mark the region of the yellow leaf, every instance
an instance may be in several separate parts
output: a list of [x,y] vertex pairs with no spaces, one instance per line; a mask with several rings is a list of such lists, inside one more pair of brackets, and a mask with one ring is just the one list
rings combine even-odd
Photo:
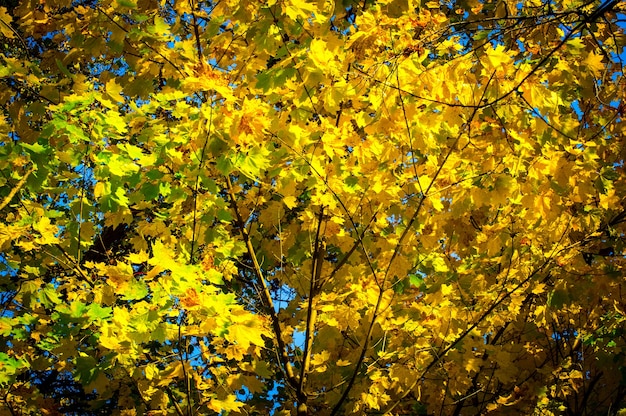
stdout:
[[158,367],[153,363],[148,363],[145,368],[145,372],[147,380],[152,380],[154,377],[158,375],[159,371]]
[[323,70],[326,69],[329,64],[334,58],[333,52],[330,52],[325,42],[319,39],[315,39],[311,41],[310,48],[310,57],[316,67]]
[[115,351],[121,348],[120,340],[115,332],[113,327],[108,324],[104,324],[100,331],[101,333],[99,339],[99,344],[104,347],[111,350]]
[[599,55],[592,51],[589,53],[584,61],[584,65],[586,69],[591,70],[594,76],[600,76],[602,71],[604,70],[604,65],[602,62],[603,56]]
[[283,201],[287,207],[287,208],[291,209],[295,207],[297,204],[297,200],[295,196],[288,196],[283,198]]
[[35,242],[42,245],[49,244],[54,244],[59,242],[59,238],[55,235],[58,233],[58,229],[55,225],[51,224],[50,218],[43,217],[33,225],[33,228],[41,234],[41,236],[35,239]]
[[142,250],[138,253],[132,253],[127,256],[128,261],[132,264],[140,264],[147,261],[149,257],[148,253]]
[[16,245],[22,249],[22,250],[27,251],[33,250],[37,248],[37,245],[34,243],[30,241],[24,240],[18,241]]
[[452,293],[453,288],[452,285],[442,284],[441,287],[441,291],[442,295],[446,296]]
[[235,323],[228,327],[228,333],[224,336],[227,340],[236,344],[245,349],[249,348],[251,345],[264,346],[265,342],[262,337],[264,330],[252,321],[248,321],[244,323]]
[[581,38],[577,37],[575,38],[569,39],[566,43],[566,47],[567,45],[568,49],[572,54],[576,55],[580,54],[580,51],[585,47],[584,43]]
[[173,381],[177,379],[181,379],[184,375],[183,365],[180,361],[176,361],[178,362],[173,363],[167,368],[159,374],[162,378],[157,385],[160,386],[167,386]]
[[105,195],[109,195],[111,192],[111,187],[110,183],[101,182],[97,182],[95,186],[94,187],[94,196],[97,200],[98,199]]
[[323,351],[321,352],[313,355],[311,359],[311,365],[316,366],[321,365],[327,362],[330,358],[330,352],[328,351]]
[[498,404],[504,405],[507,406],[513,404],[511,401],[512,401],[512,398],[513,394],[512,394],[508,396],[501,396],[496,400]]
[[124,98],[121,93],[122,93],[122,87],[116,83],[115,79],[110,79],[106,84],[106,92],[113,101],[120,102],[125,102]]
[[501,68],[511,63],[513,59],[505,52],[505,47],[502,45],[496,45],[498,46],[494,49],[491,47],[486,50],[488,60],[491,64],[493,68]]
[[468,373],[479,372],[481,368],[480,364],[482,360],[475,358],[471,358],[467,360],[466,360],[464,368]]
[[290,19],[295,20],[299,18],[306,19],[312,16],[315,12],[315,7],[311,4],[304,0],[289,0],[284,3],[285,8],[284,12]]
[[547,286],[543,283],[538,283],[540,284],[537,284],[533,287],[532,292],[534,294],[540,294],[544,292],[545,292],[545,286]]
[[0,32],[4,36],[11,39],[15,37],[14,33],[11,29],[11,22],[12,20],[11,16],[7,13],[7,9],[4,7],[0,7]]
[[417,191],[422,193],[427,191],[432,181],[432,179],[425,175],[420,175],[417,182],[415,182],[415,188]]
[[228,395],[226,399],[222,400],[215,398],[209,402],[208,407],[217,413],[222,414],[222,412],[237,411],[244,406],[243,403],[237,401],[237,397],[234,395]]
[[113,154],[109,160],[105,162],[111,174],[116,176],[123,177],[129,174],[133,174],[139,170],[139,166],[138,166],[128,159],[117,154]]
[[435,210],[441,212],[444,208],[443,202],[442,202],[441,198],[436,195],[434,196],[430,196],[429,199],[432,205]]

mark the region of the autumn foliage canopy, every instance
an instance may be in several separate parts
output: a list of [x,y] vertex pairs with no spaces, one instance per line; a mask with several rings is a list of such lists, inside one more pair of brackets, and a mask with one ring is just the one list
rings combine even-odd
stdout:
[[626,407],[626,327],[624,125],[624,3],[619,1],[465,0],[440,1],[396,0],[159,0],[6,1],[0,9],[0,402],[1,414],[164,415],[470,415],[489,414],[584,415],[613,414]]

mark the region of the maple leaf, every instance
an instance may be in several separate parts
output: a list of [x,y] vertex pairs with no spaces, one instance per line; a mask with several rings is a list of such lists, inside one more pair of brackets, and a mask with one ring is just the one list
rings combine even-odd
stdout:
[[288,0],[284,2],[284,12],[290,19],[297,20],[298,18],[307,19],[311,17],[315,13],[316,9],[314,5],[303,0]]
[[234,395],[229,395],[224,399],[220,399],[214,398],[209,401],[208,407],[212,410],[219,413],[226,412],[235,411],[239,410],[245,405],[236,399],[238,398]]
[[594,51],[590,51],[587,55],[583,62],[586,68],[592,72],[594,76],[599,77],[604,70],[605,66],[602,61],[603,61],[603,56],[595,53]]
[[264,346],[265,342],[262,336],[264,333],[264,329],[252,321],[247,321],[245,322],[235,322],[228,327],[228,331],[225,337],[228,340],[235,343],[246,351],[251,345],[260,346]]
[[12,17],[7,12],[6,7],[0,7],[0,32],[6,37],[10,39],[15,38],[15,32],[11,29],[11,25]]
[[498,44],[495,48],[491,47],[487,48],[486,51],[487,58],[492,67],[496,69],[502,70],[512,63],[513,60],[509,54],[505,49],[504,45]]
[[34,223],[33,227],[36,231],[40,233],[39,237],[35,239],[36,243],[44,245],[49,244],[53,244],[59,242],[58,233],[58,228],[54,225],[53,225],[48,217],[42,217],[38,221]]

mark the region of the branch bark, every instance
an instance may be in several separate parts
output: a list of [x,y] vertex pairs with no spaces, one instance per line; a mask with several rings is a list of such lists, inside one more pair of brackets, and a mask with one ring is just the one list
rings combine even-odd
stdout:
[[303,359],[297,393],[297,397],[299,402],[298,409],[298,416],[305,416],[308,414],[307,403],[308,398],[305,392],[306,380],[310,368],[313,340],[315,333],[315,327],[317,316],[316,296],[319,289],[318,284],[321,279],[321,275],[326,246],[321,235],[321,231],[324,214],[323,206],[318,216],[318,221],[314,247],[311,275],[309,294],[304,348]]
[[265,307],[265,312],[270,318],[274,335],[278,350],[279,359],[288,383],[292,388],[297,389],[298,381],[294,373],[289,356],[286,345],[284,341],[279,319],[268,287],[257,259],[254,247],[250,239],[248,231],[245,226],[245,222],[239,210],[236,199],[231,179],[227,175],[226,180],[228,194],[231,201],[231,207],[234,211],[239,230],[247,249],[247,251],[253,263],[254,274],[259,282],[262,286],[260,293],[262,302]]
[[29,169],[13,188],[0,204],[0,211],[6,207],[14,197],[21,189],[24,185],[29,176],[36,170],[32,165]]

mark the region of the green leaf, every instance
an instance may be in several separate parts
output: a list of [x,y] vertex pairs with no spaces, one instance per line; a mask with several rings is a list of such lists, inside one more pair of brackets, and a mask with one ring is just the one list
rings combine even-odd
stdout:
[[29,367],[29,363],[23,359],[17,359],[10,356],[4,352],[0,352],[0,385],[4,385],[9,384],[14,381],[15,377],[14,377],[18,370]]
[[395,293],[399,294],[403,294],[405,290],[409,285],[409,279],[396,279],[396,280],[393,285],[393,289]]
[[116,2],[119,7],[123,7],[132,9],[136,9],[137,7],[137,3],[131,0],[116,0]]
[[169,182],[163,182],[159,184],[159,194],[163,196],[167,196],[171,194],[171,186]]
[[56,289],[53,285],[48,284],[42,291],[41,289],[39,301],[47,308],[51,308],[61,303],[62,301],[59,296]]
[[120,206],[127,207],[129,203],[129,199],[126,195],[126,190],[122,187],[117,187],[111,197],[116,203],[120,205]]
[[37,154],[41,154],[45,152],[48,148],[43,146],[39,143],[30,144],[22,142],[20,142],[20,146],[28,150],[33,153]]
[[146,200],[153,200],[157,198],[159,196],[160,192],[160,185],[155,184],[147,182],[142,185],[141,191],[144,196]]
[[112,313],[112,307],[102,307],[100,304],[93,303],[88,306],[87,314],[91,321],[96,321],[107,320],[111,317]]
[[70,305],[69,314],[70,312],[70,317],[76,319],[80,319],[84,318],[88,310],[87,305],[80,301],[73,301]]
[[105,162],[111,174],[119,177],[123,177],[128,176],[139,171],[139,167],[130,159],[124,156],[116,154],[110,154],[109,158],[104,159],[104,158],[99,159],[99,161]]
[[569,302],[569,296],[567,292],[563,290],[557,289],[548,294],[547,302],[548,306],[550,306],[559,309],[564,305]]
[[227,155],[220,155],[217,159],[216,163],[216,167],[218,171],[224,175],[229,175],[232,171],[234,166],[230,159]]
[[229,223],[230,222],[234,219],[233,218],[229,210],[222,209],[218,211],[217,216],[218,220]]
[[128,288],[125,289],[123,294],[121,294],[122,299],[131,301],[134,300],[139,300],[144,298],[149,294],[146,284],[142,281],[136,279],[132,279],[129,284]]
[[69,78],[73,78],[73,74],[69,72],[69,71],[60,59],[56,58],[55,61],[57,65],[57,66],[61,71],[63,74]]
[[297,74],[296,69],[292,67],[286,68],[277,68],[265,71],[260,73],[256,75],[257,80],[256,87],[262,89],[266,92],[273,88],[279,87],[284,85],[288,79],[290,79]]
[[245,153],[239,153],[235,154],[231,161],[232,165],[238,169],[243,174],[249,178],[255,180],[263,171],[269,167],[269,152],[264,148],[254,148]]
[[422,285],[423,281],[423,277],[419,275],[415,274],[411,274],[409,277],[410,284],[414,286],[418,286]]
[[78,353],[80,354],[76,359],[76,367],[74,373],[76,380],[81,382],[84,386],[94,381],[98,374],[97,363],[94,357],[86,355],[85,353]]

